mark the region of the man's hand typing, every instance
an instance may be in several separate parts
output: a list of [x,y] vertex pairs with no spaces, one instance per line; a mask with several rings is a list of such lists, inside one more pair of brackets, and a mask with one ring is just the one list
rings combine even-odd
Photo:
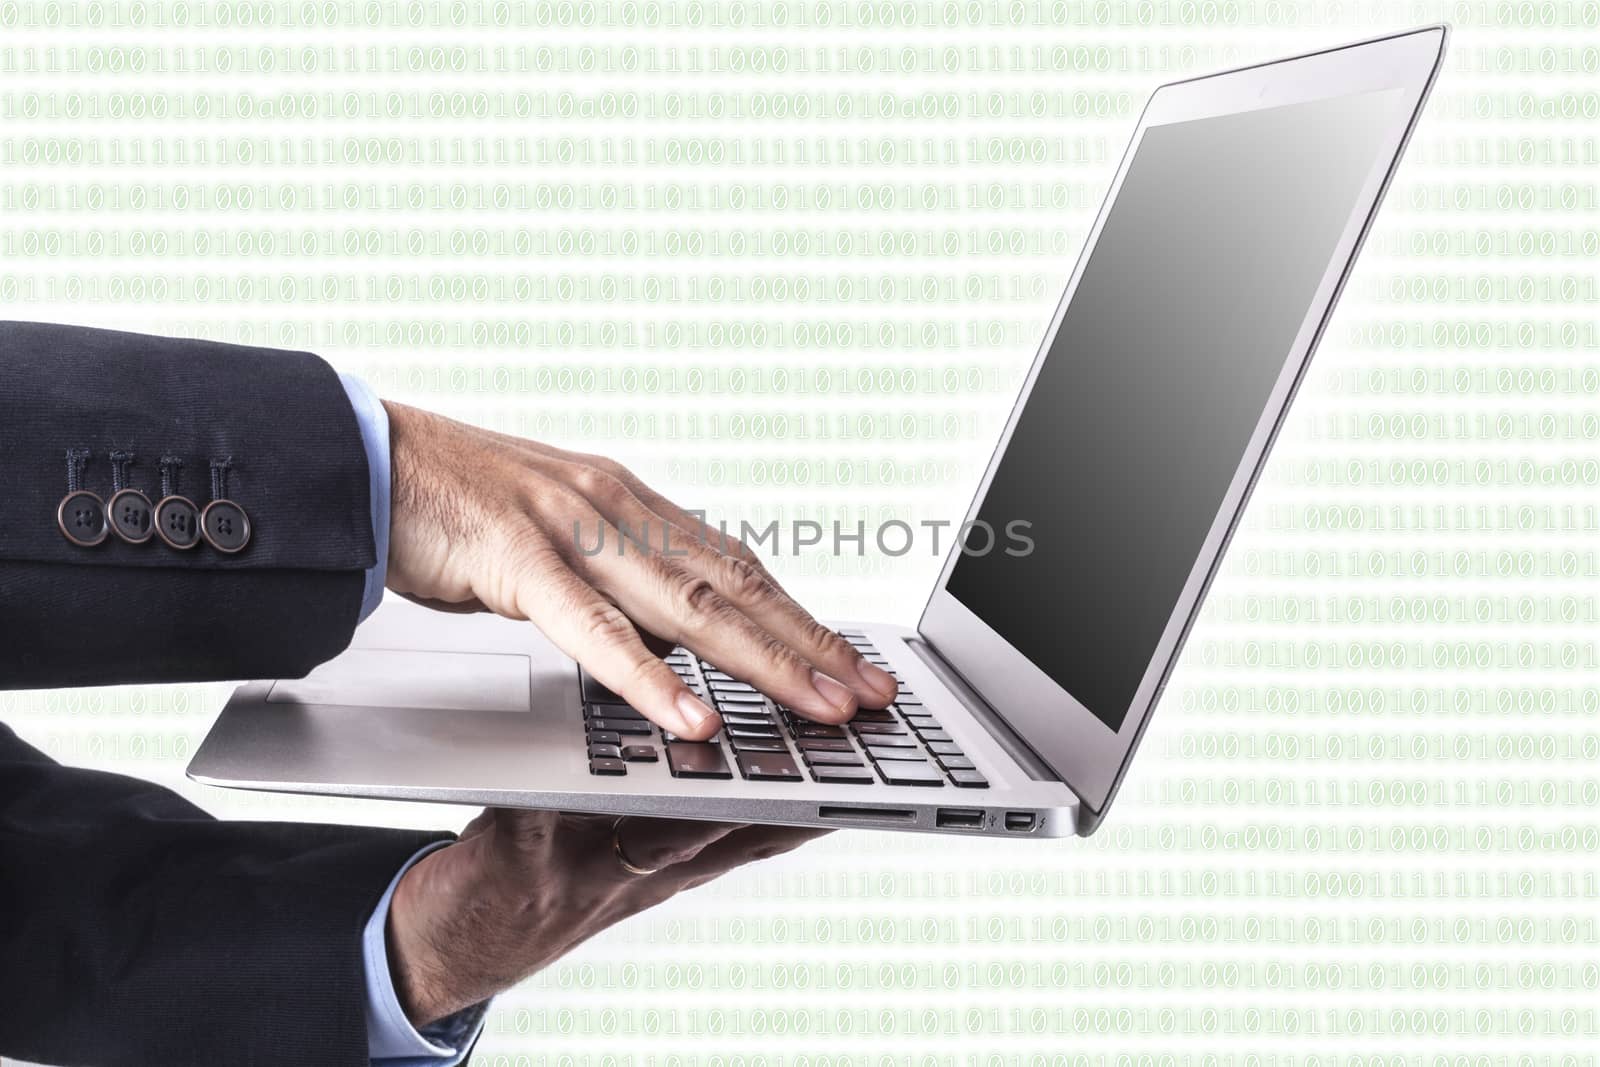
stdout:
[[403,405],[388,403],[393,461],[393,517],[387,582],[391,589],[435,606],[485,610],[532,622],[554,643],[658,726],[689,740],[702,740],[714,735],[721,722],[651,650],[680,643],[807,718],[836,723],[850,718],[858,706],[882,707],[895,696],[896,682],[789,598],[746,545],[720,534],[652,490],[617,463],[484,431]]

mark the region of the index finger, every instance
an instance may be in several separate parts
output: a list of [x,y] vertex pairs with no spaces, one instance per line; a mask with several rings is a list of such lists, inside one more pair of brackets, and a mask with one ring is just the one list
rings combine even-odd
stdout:
[[635,626],[621,610],[562,563],[545,560],[536,574],[530,573],[520,581],[514,593],[519,612],[536,624],[559,649],[581,664],[587,672],[655,724],[685,740],[705,740],[715,735],[722,725],[718,713],[701,701],[666,663],[648,649]]

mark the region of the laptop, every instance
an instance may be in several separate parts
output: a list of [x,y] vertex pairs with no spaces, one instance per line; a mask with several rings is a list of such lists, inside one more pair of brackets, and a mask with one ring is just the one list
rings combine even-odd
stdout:
[[1093,832],[1108,811],[1441,65],[1448,29],[1439,26],[1161,86],[1147,103],[968,513],[915,629],[869,621],[837,623],[838,632],[901,682],[895,704],[835,727],[805,721],[686,649],[667,661],[725,720],[717,738],[700,744],[668,737],[559,653],[532,626],[485,615],[441,614],[392,599],[359,628],[352,648],[302,679],[259,682],[238,688],[188,767],[191,778],[218,786],[348,796],[801,825],[843,826],[1041,839]]

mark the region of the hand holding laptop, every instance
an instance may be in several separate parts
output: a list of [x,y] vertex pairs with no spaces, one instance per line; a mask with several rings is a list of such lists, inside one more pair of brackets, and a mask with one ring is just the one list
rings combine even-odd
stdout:
[[510,987],[615,923],[750,862],[772,858],[825,834],[826,830],[699,821],[583,815],[545,811],[487,809],[464,830],[459,841],[426,857],[406,872],[395,892],[389,918],[390,967],[402,1005],[413,1025],[424,1027]]
[[424,411],[389,402],[394,480],[388,587],[422,602],[530,620],[558,647],[654,723],[684,739],[705,740],[722,726],[717,713],[694,695],[651,647],[683,645],[809,719],[833,724],[850,719],[858,705],[881,709],[896,695],[896,681],[790,599],[745,544],[720,533],[650,489],[618,463],[473,428]]

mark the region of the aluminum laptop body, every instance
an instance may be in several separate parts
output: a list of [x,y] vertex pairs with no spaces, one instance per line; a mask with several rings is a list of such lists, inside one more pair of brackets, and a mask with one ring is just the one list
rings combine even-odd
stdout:
[[901,678],[901,701],[836,733],[813,729],[683,651],[669,659],[686,681],[716,701],[728,726],[714,745],[681,749],[599,688],[531,626],[484,615],[439,614],[392,598],[358,629],[352,648],[303,679],[250,683],[237,690],[189,766],[191,778],[213,785],[292,792],[624,814],[1042,838],[1092,833],[1112,801],[1439,70],[1448,30],[1434,27],[1159,87],[1146,106],[968,513],[968,529],[1021,522],[1033,551],[978,553],[970,541],[953,546],[916,629],[870,622],[837,624],[842,634]]

